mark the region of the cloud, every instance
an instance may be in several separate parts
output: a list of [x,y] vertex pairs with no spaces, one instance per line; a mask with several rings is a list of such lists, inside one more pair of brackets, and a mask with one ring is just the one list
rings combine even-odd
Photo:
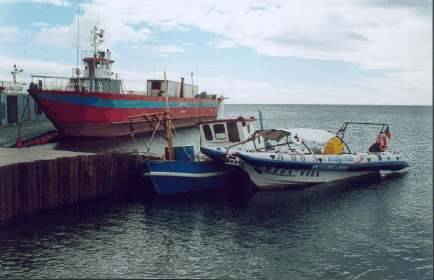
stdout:
[[162,46],[154,45],[146,45],[140,48],[146,52],[153,52],[158,54],[162,57],[164,58],[168,57],[169,54],[180,53],[184,52],[185,51],[184,48],[178,46],[172,45],[160,45]]
[[[354,85],[326,87],[322,85],[288,84],[277,84],[266,81],[238,79],[223,76],[219,77],[207,77],[195,76],[194,83],[199,85],[199,90],[223,95],[230,98],[225,103],[254,104],[346,104],[411,105],[432,105],[430,96],[425,95],[425,89],[430,86],[431,70],[426,73],[408,72],[404,74],[399,72],[382,77],[364,78]],[[19,75],[19,81],[30,82],[30,75],[43,75],[69,77],[72,75],[72,66],[51,61],[19,59],[0,55],[0,80],[11,80],[10,72],[14,63],[25,71]],[[115,72],[120,73],[123,78],[125,89],[142,92],[146,91],[146,79],[163,79],[163,69],[159,69],[153,72],[141,72],[114,68]],[[172,71],[166,71],[167,79],[179,81],[181,76],[186,78],[186,83],[190,83],[189,74]],[[413,85],[407,81],[419,76],[426,77],[422,84]],[[407,93],[397,97],[397,92],[403,92]]]
[[40,27],[46,27],[51,25],[45,22],[34,22],[30,24],[33,26]]
[[0,42],[3,41],[9,41],[15,38],[18,34],[19,32],[17,28],[13,27],[1,27],[0,25]]
[[162,46],[156,46],[155,49],[157,52],[168,53],[179,53],[184,52],[184,49],[178,46],[172,45],[166,45]]
[[21,59],[13,57],[5,56],[0,54],[0,61],[3,63],[0,63],[0,80],[12,80],[10,73],[15,63],[18,67],[24,70],[23,73],[18,74],[18,80],[25,82],[30,82],[30,75],[37,75],[60,76],[67,77],[71,76],[72,72],[72,66],[54,62],[40,60],[34,59]]
[[[146,42],[148,36],[151,32],[151,30],[145,27],[135,28],[129,25],[120,24],[118,20],[109,20],[105,19],[101,20],[95,16],[86,16],[81,18],[80,19],[80,46],[89,47],[91,40],[91,36],[90,32],[96,24],[97,25],[104,28],[101,28],[110,32],[104,32],[105,36],[104,40],[107,46],[118,42],[124,42],[136,44]],[[44,27],[36,34],[36,40],[41,43],[64,47],[70,47],[75,48],[77,43],[77,35],[78,31],[77,24],[78,18],[76,15],[71,24],[67,26],[62,26]]]
[[[353,63],[364,69],[379,70],[380,76],[359,79],[353,86],[359,87],[341,89],[336,85],[337,94],[328,93],[318,88],[304,88],[313,96],[318,97],[312,90],[323,92],[326,97],[317,99],[317,104],[329,99],[326,96],[339,96],[351,101],[358,100],[364,103],[370,98],[390,103],[398,102],[397,97],[411,104],[431,103],[432,91],[432,28],[431,1],[381,0],[362,1],[358,0],[321,0],[299,1],[269,0],[223,0],[216,1],[200,0],[173,1],[167,0],[152,1],[145,4],[134,0],[92,0],[82,4],[81,31],[80,45],[85,46],[89,40],[88,30],[98,22],[107,30],[107,43],[121,42],[128,43],[129,47],[144,46],[165,56],[171,53],[182,52],[183,48],[168,44],[159,47],[149,44],[150,36],[155,32],[177,31],[187,33],[194,29],[213,34],[217,38],[210,44],[218,48],[249,48],[261,56],[286,57],[342,61]],[[70,47],[75,45],[77,17],[67,26],[43,27],[37,36],[38,41]],[[297,90],[286,86],[284,91],[280,92],[285,100],[289,94],[296,94]]]
[[214,45],[216,46],[214,47],[225,49],[233,48],[237,46],[237,43],[233,42],[235,41],[227,40],[222,40],[220,41],[219,41],[213,44]]
[[59,63],[40,60],[34,59],[19,59],[11,57],[5,56],[0,55],[0,59],[2,62],[0,68],[2,72],[6,69],[6,71],[11,70],[14,64],[24,69],[24,75],[30,75],[30,73],[35,75],[40,74],[53,75],[58,74],[56,75],[63,76],[68,75],[72,73],[71,71],[72,67],[68,65]]
[[[414,88],[405,88],[406,94],[402,94],[398,97],[396,92],[402,92],[402,87],[408,85],[406,81],[402,80],[402,76],[396,76],[394,77],[372,78],[362,80],[356,85],[326,87],[322,85],[290,84],[276,84],[265,81],[242,80],[225,77],[216,78],[206,77],[200,78],[200,90],[205,90],[215,93],[223,93],[225,97],[230,97],[225,103],[246,104],[313,104],[372,105],[432,105],[431,98],[419,89],[425,87],[428,85],[423,83],[418,90]],[[391,81],[396,83],[395,86],[390,86]]]
[[[382,0],[376,5],[374,1],[366,2],[355,0],[332,0],[328,1],[314,0],[306,2],[275,0],[241,0],[234,4],[231,0],[174,2],[167,0],[155,1],[145,4],[132,0],[94,0],[81,6],[84,12],[82,30],[87,30],[98,21],[108,30],[113,41],[135,43],[146,41],[151,31],[142,25],[158,27],[163,30],[185,31],[194,28],[217,35],[221,39],[214,44],[217,48],[229,48],[240,46],[254,49],[260,55],[283,57],[299,57],[313,59],[324,59],[348,61],[369,69],[391,69],[412,67],[431,58],[431,17],[420,14],[416,8],[403,7],[401,1],[396,5],[385,5]],[[61,42],[72,39],[76,23],[75,18],[73,23],[68,26],[42,29],[40,37],[47,37],[49,43]]]

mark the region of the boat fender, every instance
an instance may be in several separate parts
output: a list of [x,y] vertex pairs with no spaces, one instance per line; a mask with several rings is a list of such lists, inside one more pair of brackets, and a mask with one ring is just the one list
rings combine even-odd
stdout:
[[354,158],[354,162],[353,160],[354,163],[359,163],[363,161],[364,159],[363,155],[359,154]]

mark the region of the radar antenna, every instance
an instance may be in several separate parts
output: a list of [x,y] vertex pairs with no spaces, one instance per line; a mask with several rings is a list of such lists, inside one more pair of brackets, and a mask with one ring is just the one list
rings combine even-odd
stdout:
[[15,85],[16,83],[16,76],[18,73],[22,73],[23,71],[23,69],[18,69],[15,63],[13,66],[13,70],[9,73],[11,73],[13,77],[13,81]]
[[92,33],[92,44],[94,57],[98,56],[97,55],[97,47],[104,42],[104,30],[102,29],[100,29],[96,26],[94,26],[94,27],[91,33]]

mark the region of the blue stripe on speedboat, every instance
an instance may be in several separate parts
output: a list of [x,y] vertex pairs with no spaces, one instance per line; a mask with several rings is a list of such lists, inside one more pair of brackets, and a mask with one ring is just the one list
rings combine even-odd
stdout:
[[[71,104],[91,106],[95,107],[112,108],[165,108],[167,104],[163,101],[141,100],[116,100],[112,99],[100,98],[95,96],[73,95],[67,95],[51,94],[45,93],[40,95],[40,98],[52,101],[62,102]],[[219,103],[215,102],[175,102],[171,101],[168,105],[172,108],[181,108],[185,107],[192,108],[217,107]]]
[[405,168],[409,166],[406,161],[394,161],[380,162],[358,163],[319,163],[303,162],[291,161],[264,159],[257,158],[241,153],[236,154],[243,160],[253,165],[258,166],[264,166],[283,167],[295,169],[307,169],[330,170],[337,170],[360,171],[375,171],[384,170],[397,171]]
[[389,161],[385,162],[365,163],[360,163],[354,164],[352,165],[348,164],[348,170],[353,171],[368,171],[373,170],[377,171],[381,170],[398,171],[408,167],[410,165],[405,161]]

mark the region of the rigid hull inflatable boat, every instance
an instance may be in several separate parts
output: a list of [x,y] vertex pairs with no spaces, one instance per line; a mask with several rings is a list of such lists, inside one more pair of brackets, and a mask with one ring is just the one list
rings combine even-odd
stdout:
[[343,180],[377,174],[384,171],[398,171],[408,167],[408,163],[404,160],[398,152],[390,152],[385,150],[387,145],[386,138],[390,135],[388,125],[378,124],[383,126],[374,145],[370,147],[370,152],[363,152],[351,153],[347,145],[343,140],[344,133],[347,125],[360,123],[347,123],[335,134],[324,130],[304,128],[257,130],[249,140],[254,148],[245,150],[218,147],[202,146],[201,151],[212,158],[225,160],[227,164],[239,165],[245,171],[256,186],[263,189],[286,187],[294,185],[309,185]]

